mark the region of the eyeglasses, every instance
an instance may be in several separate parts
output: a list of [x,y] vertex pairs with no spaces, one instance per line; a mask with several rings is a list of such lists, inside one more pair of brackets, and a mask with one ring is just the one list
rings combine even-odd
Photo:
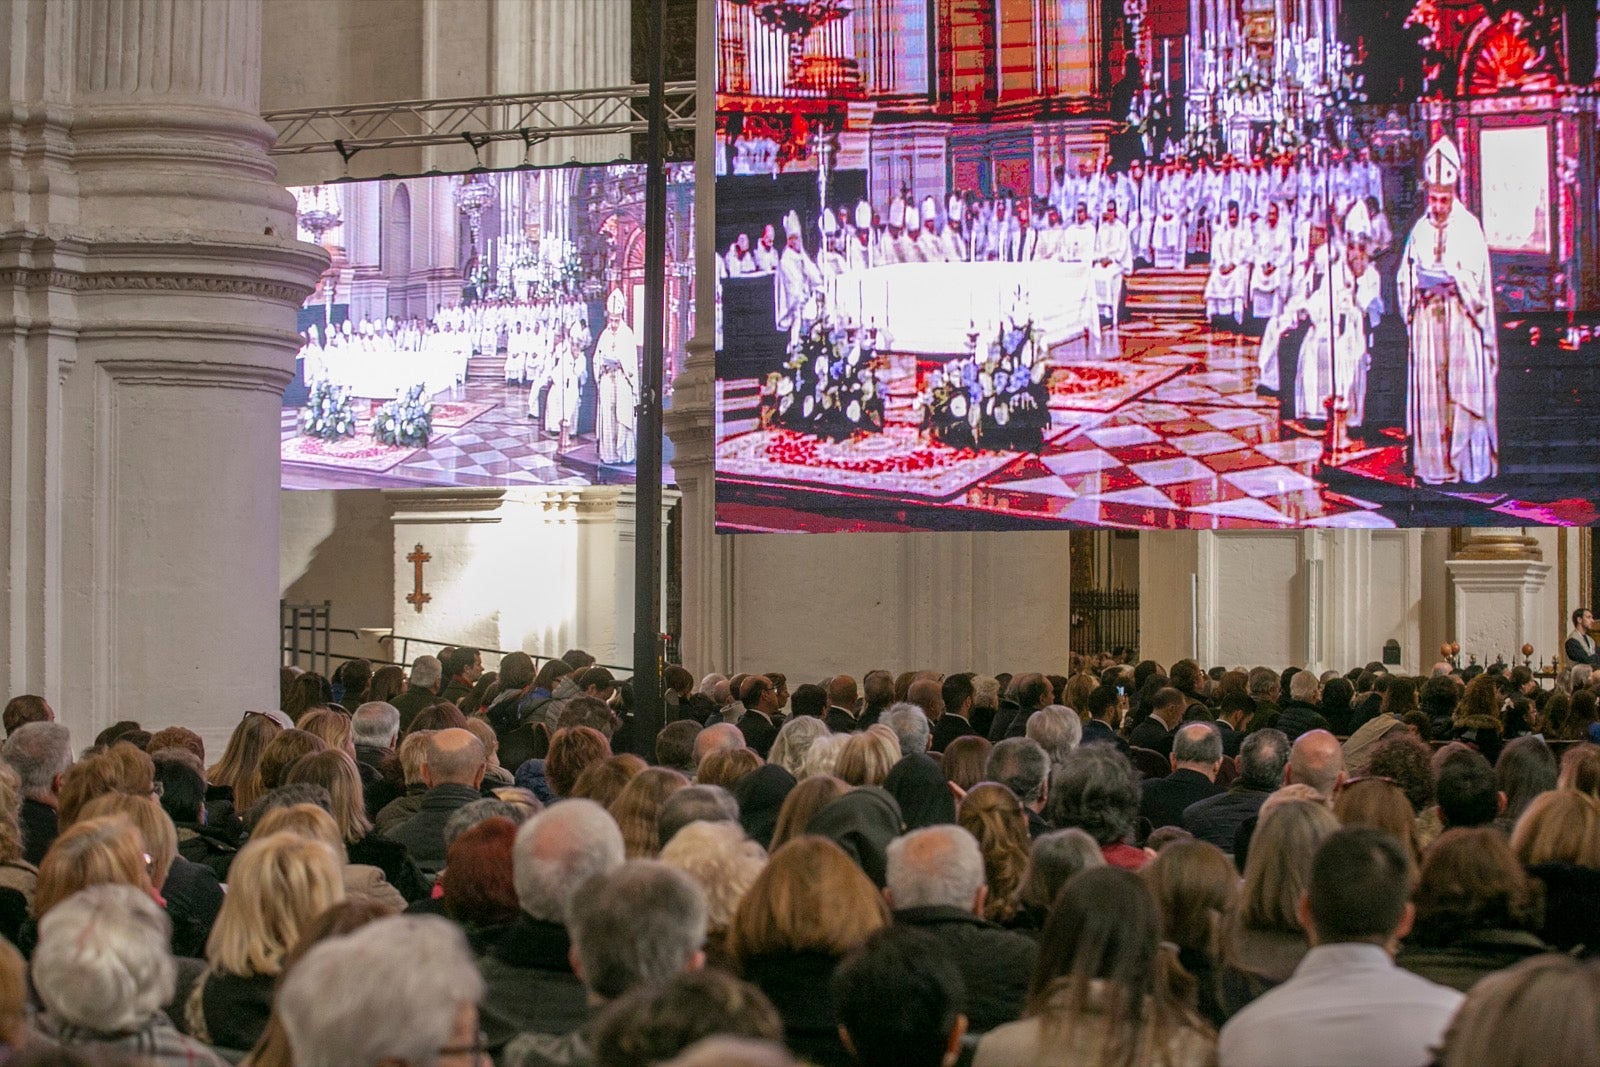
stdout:
[[488,1051],[488,1040],[486,1032],[481,1029],[476,1032],[474,1043],[467,1045],[444,1046],[436,1050],[436,1056],[464,1056],[469,1055],[479,1060],[486,1058]]
[[1392,785],[1399,785],[1392,777],[1376,775],[1365,775],[1346,779],[1340,789],[1348,788],[1362,782],[1373,781],[1381,782]]
[[164,784],[159,781],[154,781],[149,795],[159,800],[164,796]]

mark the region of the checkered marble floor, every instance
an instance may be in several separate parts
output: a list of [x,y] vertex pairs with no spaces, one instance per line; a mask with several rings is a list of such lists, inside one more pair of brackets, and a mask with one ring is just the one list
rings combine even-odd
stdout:
[[1255,394],[1257,340],[1214,331],[1199,323],[1131,322],[1103,340],[1097,358],[1137,357],[1146,362],[1198,362],[1194,370],[1160,385],[1110,413],[1054,412],[1054,423],[1072,428],[1038,455],[1025,457],[971,489],[960,505],[1005,516],[1113,526],[1185,529],[1305,526],[1388,527],[1394,524],[1378,512],[1378,504],[1330,491],[1312,475],[1322,442],[1281,430],[1275,401]]
[[[556,455],[557,439],[542,432],[542,424],[527,418],[527,387],[471,380],[453,400],[494,404],[490,409],[458,428],[441,427],[427,447],[382,473],[300,464],[286,464],[282,482],[288,488],[342,488],[360,485],[387,488],[456,485],[492,487],[511,484],[589,485],[594,479],[563,465]],[[279,424],[284,440],[297,433],[297,409],[283,408]],[[360,433],[370,432],[363,423]]]

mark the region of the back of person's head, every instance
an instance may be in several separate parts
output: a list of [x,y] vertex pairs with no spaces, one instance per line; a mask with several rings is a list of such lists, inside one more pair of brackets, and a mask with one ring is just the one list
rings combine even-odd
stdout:
[[220,971],[240,976],[278,975],[285,953],[297,942],[305,925],[326,908],[345,899],[341,864],[331,847],[319,841],[286,832],[254,837],[241,849],[230,868],[228,889],[206,945],[207,960]]
[[829,735],[829,729],[822,719],[809,715],[793,715],[783,724],[772,744],[767,757],[768,762],[782,767],[798,779],[804,772],[805,758],[811,747],[819,739]]
[[359,706],[353,716],[353,727],[356,744],[382,748],[391,747],[397,738],[400,724],[400,713],[392,704],[381,701],[370,701]]
[[151,793],[137,794],[115,792],[99,795],[83,807],[80,817],[88,819],[110,816],[124,816],[136,827],[144,843],[144,854],[152,885],[163,886],[178,854],[177,829],[156,798]]
[[1216,846],[1206,841],[1180,840],[1161,849],[1155,859],[1139,872],[1151,891],[1163,920],[1164,939],[1183,949],[1214,955],[1218,925],[1230,911],[1238,893],[1239,880],[1233,862]]
[[591,666],[596,662],[594,656],[583,650],[574,648],[563,652],[559,659],[570,665],[571,670],[575,672],[581,671]]
[[871,670],[864,675],[862,681],[862,697],[866,708],[882,709],[894,700],[894,678],[885,670]]
[[1488,827],[1448,830],[1433,843],[1423,864],[1415,893],[1416,921],[1408,942],[1442,946],[1451,945],[1479,931],[1539,929],[1543,915],[1542,895],[1537,884],[1521,867],[1503,833]]
[[1600,802],[1587,794],[1569,789],[1555,789],[1535,797],[1514,825],[1510,843],[1519,861],[1528,866],[1546,863],[1564,863],[1587,867],[1600,867]]
[[485,762],[484,746],[471,732],[464,729],[450,728],[434,732],[430,737],[424,757],[424,775],[431,787],[448,784],[476,787],[482,778]]
[[810,952],[839,957],[861,944],[868,936],[890,923],[887,907],[875,884],[838,844],[821,837],[805,835],[792,840],[773,852],[767,865],[741,900],[729,931],[728,949],[742,966],[752,959]]
[[680,719],[666,725],[656,736],[654,756],[658,765],[692,775],[695,769],[694,742],[702,727],[692,719]]
[[839,964],[830,981],[830,992],[844,1042],[858,1065],[896,1064],[905,1067],[943,1067],[958,1050],[967,1025],[964,1013],[967,994],[961,973],[940,941],[927,931],[894,925],[873,935]]
[[854,786],[881,785],[903,754],[895,734],[884,724],[874,724],[865,731],[849,735],[841,749],[834,774]]
[[54,795],[56,779],[65,773],[72,764],[72,752],[69,730],[64,724],[51,721],[27,722],[9,733],[3,749],[3,758],[20,775],[22,796],[38,798]]
[[506,816],[495,816],[480,821],[461,832],[447,846],[446,866],[439,879],[444,906],[449,915],[470,927],[487,928],[511,922],[521,911],[513,876],[513,853],[518,824]]
[[439,701],[424,708],[413,717],[407,729],[408,734],[416,732],[433,732],[449,728],[465,728],[467,718],[456,704],[444,701]]
[[31,914],[41,919],[58,904],[80,890],[92,885],[113,884],[127,885],[148,892],[151,887],[148,865],[143,861],[147,850],[138,828],[126,817],[118,815],[82,820],[61,833],[39,864]]
[[1124,842],[1135,830],[1141,798],[1138,776],[1126,757],[1109,744],[1090,744],[1072,752],[1051,780],[1046,819],[1057,827],[1076,826],[1086,831],[1103,846]]
[[1507,742],[1495,764],[1497,787],[1506,797],[1505,814],[1512,820],[1518,819],[1535,797],[1556,787],[1559,774],[1558,764],[1548,744],[1539,736],[1525,736]]
[[437,657],[430,655],[417,656],[413,662],[408,682],[413,688],[436,691],[442,679],[442,663]]
[[660,851],[660,816],[663,805],[672,794],[690,785],[684,774],[666,767],[649,767],[631,778],[608,808],[623,835],[628,858],[652,858]]
[[807,683],[796,687],[790,695],[790,709],[793,717],[819,718],[824,715],[829,703],[827,692],[822,686]]
[[762,766],[764,762],[756,752],[748,747],[742,746],[737,748],[721,750],[710,754],[698,765],[696,776],[697,783],[731,789],[741,780]]
[[1280,679],[1278,673],[1266,667],[1256,667],[1249,671],[1246,684],[1246,692],[1253,700],[1275,703],[1280,699],[1281,693]]
[[1082,870],[1105,865],[1104,856],[1097,842],[1081,829],[1070,828],[1046,833],[1033,841],[1019,894],[1019,904],[1037,913],[1047,912],[1068,880]]
[[513,872],[518,900],[522,910],[534,919],[554,923],[565,923],[572,900],[582,885],[592,877],[612,872],[624,862],[625,848],[619,828],[606,810],[590,800],[574,799],[558,803],[524,823],[516,835],[513,857]]
[[130,886],[107,884],[86,888],[54,907],[39,923],[38,942],[32,957],[33,986],[53,1021],[61,1025],[104,1033],[126,1033],[142,1029],[173,997],[177,970],[169,950],[170,922],[149,894]]
[[1243,741],[1240,751],[1238,785],[1261,790],[1275,789],[1282,782],[1284,769],[1288,762],[1290,746],[1287,736],[1279,730],[1268,728],[1252,732]]
[[564,797],[570,795],[580,775],[591,764],[609,757],[611,753],[609,742],[603,734],[589,726],[575,726],[557,730],[551,741],[545,765],[548,784],[557,797]]
[[155,780],[161,791],[161,805],[175,823],[198,824],[204,807],[206,786],[202,771],[191,761],[170,750],[153,756]]
[[205,749],[203,739],[194,731],[182,726],[170,726],[153,733],[145,751],[153,756],[166,749],[180,749],[193,755],[203,766],[205,758]]
[[1054,1015],[1053,995],[1065,984],[1086,996],[1090,983],[1102,982],[1104,1011],[1110,1025],[1143,1016],[1147,998],[1162,994],[1157,958],[1162,931],[1154,897],[1137,874],[1110,866],[1084,870],[1067,881],[1040,937],[1039,952],[1029,988],[1026,1015]]
[[[1024,805],[1037,803],[1044,795],[1052,769],[1051,757],[1040,743],[1030,738],[1004,738],[990,749],[985,770],[986,779],[1008,786]],[[1062,757],[1064,763],[1070,753]]]
[[913,703],[903,702],[893,705],[880,715],[879,722],[893,731],[899,742],[902,755],[924,752],[928,747],[931,734],[931,729],[927,715],[921,707]]
[[1195,722],[1183,725],[1176,732],[1173,739],[1172,760],[1178,764],[1188,764],[1214,768],[1221,761],[1223,754],[1223,744],[1220,732],[1213,726],[1206,723]]
[[1435,1062],[1441,1067],[1533,1067],[1545,1064],[1600,1064],[1600,968],[1592,961],[1580,961],[1564,954],[1549,953],[1525,960],[1512,967],[1488,974],[1474,984],[1446,1030]]
[[1586,742],[1569,747],[1562,755],[1559,762],[1558,788],[1570,788],[1593,795],[1600,796],[1600,745]]
[[987,762],[993,747],[986,737],[974,734],[959,737],[949,742],[944,750],[940,764],[947,781],[963,789],[969,789],[987,778]]
[[765,850],[748,838],[736,821],[698,821],[682,828],[660,852],[660,861],[682,871],[698,883],[706,900],[708,930],[720,934],[729,926],[740,901],[763,869],[767,858]]
[[1391,779],[1404,793],[1416,813],[1424,811],[1434,802],[1436,785],[1430,746],[1407,729],[1392,732],[1372,746],[1365,770],[1366,775]]
[[364,838],[373,828],[366,814],[363,785],[355,762],[344,750],[328,749],[302,757],[290,766],[284,776],[284,785],[313,784],[328,790],[330,811],[344,840],[352,844]]
[[1028,673],[1017,676],[1012,682],[1014,696],[1022,712],[1029,712],[1044,706],[1048,703],[1052,695],[1052,688],[1047,678],[1041,673]]
[[29,723],[53,721],[53,712],[48,703],[41,695],[25,694],[11,698],[6,704],[0,718],[0,722],[8,736],[16,731],[22,726]]
[[660,1064],[712,1034],[781,1043],[784,1025],[775,1007],[758,988],[717,968],[681,972],[660,984],[636,988],[606,1006],[594,1021],[591,1063],[596,1067],[637,1067],[644,1064]]
[[1331,798],[1344,772],[1343,750],[1339,741],[1328,730],[1314,729],[1300,735],[1291,747],[1288,765],[1291,780],[1310,786],[1325,798]]
[[831,775],[822,774],[806,777],[790,790],[780,807],[770,843],[771,850],[775,850],[789,840],[804,833],[812,818],[823,808],[849,791],[850,787],[843,780]]
[[959,826],[939,825],[915,830],[890,842],[887,849],[886,893],[892,907],[898,910],[936,906],[972,910],[985,883],[984,859],[978,842],[971,833]]
[[1435,789],[1440,817],[1446,827],[1466,827],[1488,826],[1501,812],[1501,798],[1493,769],[1479,752],[1469,749],[1451,755],[1439,769]]
[[[583,695],[574,697],[565,702],[557,716],[556,729],[581,726],[593,728],[609,739],[614,733],[618,724],[616,716],[605,702],[592,696]],[[591,668],[591,672],[601,668]]]
[[[443,843],[447,851],[455,841],[469,830],[491,819],[500,818],[509,820],[514,826],[519,827],[544,809],[543,803],[530,794],[514,801],[501,798],[498,791],[495,797],[484,797],[466,804],[452,812],[445,822],[443,832]],[[507,872],[510,867],[508,850]]]
[[659,841],[662,848],[684,827],[696,821],[728,821],[737,824],[739,817],[739,808],[736,800],[728,790],[720,786],[696,784],[675,792],[664,801],[658,820]]
[[1092,718],[1105,722],[1114,720],[1120,707],[1121,698],[1115,687],[1108,685],[1102,685],[1091,691],[1087,703],[1087,709]]
[[1025,728],[1025,736],[1039,744],[1049,756],[1053,767],[1058,767],[1068,754],[1076,748],[1082,739],[1082,720],[1076,711],[1058,704],[1045,707],[1029,716]]
[[684,873],[667,864],[651,860],[631,860],[611,872],[594,876],[571,902],[568,924],[581,977],[591,994],[610,1000],[640,986],[661,984],[680,972],[701,966],[707,931],[707,905],[699,886]]
[[590,763],[579,776],[566,796],[570,798],[592,799],[608,809],[630,782],[648,766],[642,758],[630,753],[613,755]]
[[296,1067],[378,1067],[395,1064],[433,1065],[440,1061],[440,1049],[471,1046],[474,1036],[471,1028],[462,1033],[463,1006],[475,1006],[483,997],[484,985],[464,936],[456,925],[439,916],[407,915],[377,919],[346,935],[327,939],[309,950],[284,979],[276,999]]
[[320,737],[297,728],[283,730],[268,742],[257,765],[254,796],[258,797],[279,787],[288,768],[301,757],[323,750],[328,747]]
[[1421,849],[1416,827],[1416,815],[1401,790],[1391,783],[1380,779],[1369,778],[1350,784],[1338,794],[1334,807],[1334,813],[1343,826],[1366,826],[1388,832],[1406,845],[1415,862],[1420,863]]
[[1240,924],[1247,929],[1295,933],[1304,932],[1298,911],[1300,900],[1309,885],[1313,860],[1319,845],[1340,828],[1337,820],[1325,803],[1307,800],[1286,800],[1261,816],[1248,850],[1238,912]]
[[1341,828],[1322,842],[1313,861],[1306,906],[1316,943],[1371,942],[1384,944],[1409,932],[1411,915],[1410,897],[1414,878],[1412,858],[1406,847],[1392,834],[1365,826]]

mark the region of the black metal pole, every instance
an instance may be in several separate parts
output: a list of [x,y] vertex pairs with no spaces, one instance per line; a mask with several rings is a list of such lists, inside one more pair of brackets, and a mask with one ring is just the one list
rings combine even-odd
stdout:
[[637,416],[634,660],[634,710],[633,747],[637,753],[649,759],[664,718],[660,676],[661,489],[666,241],[666,179],[664,163],[666,124],[664,93],[665,69],[665,0],[649,0],[647,55],[649,89],[646,146],[645,255],[645,298],[644,333]]

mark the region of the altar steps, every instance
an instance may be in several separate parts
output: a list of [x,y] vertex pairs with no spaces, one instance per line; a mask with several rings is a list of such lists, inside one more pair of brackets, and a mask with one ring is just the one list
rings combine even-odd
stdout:
[[759,428],[760,387],[757,379],[735,379],[716,383],[720,397],[717,407],[721,424],[719,436],[731,436]]
[[1131,316],[1161,321],[1205,321],[1204,291],[1209,272],[1208,266],[1200,265],[1176,270],[1160,270],[1152,268],[1141,268],[1127,278],[1125,294],[1127,311]]
[[495,355],[479,354],[475,353],[469,357],[467,369],[467,381],[503,381],[506,355],[502,352]]

